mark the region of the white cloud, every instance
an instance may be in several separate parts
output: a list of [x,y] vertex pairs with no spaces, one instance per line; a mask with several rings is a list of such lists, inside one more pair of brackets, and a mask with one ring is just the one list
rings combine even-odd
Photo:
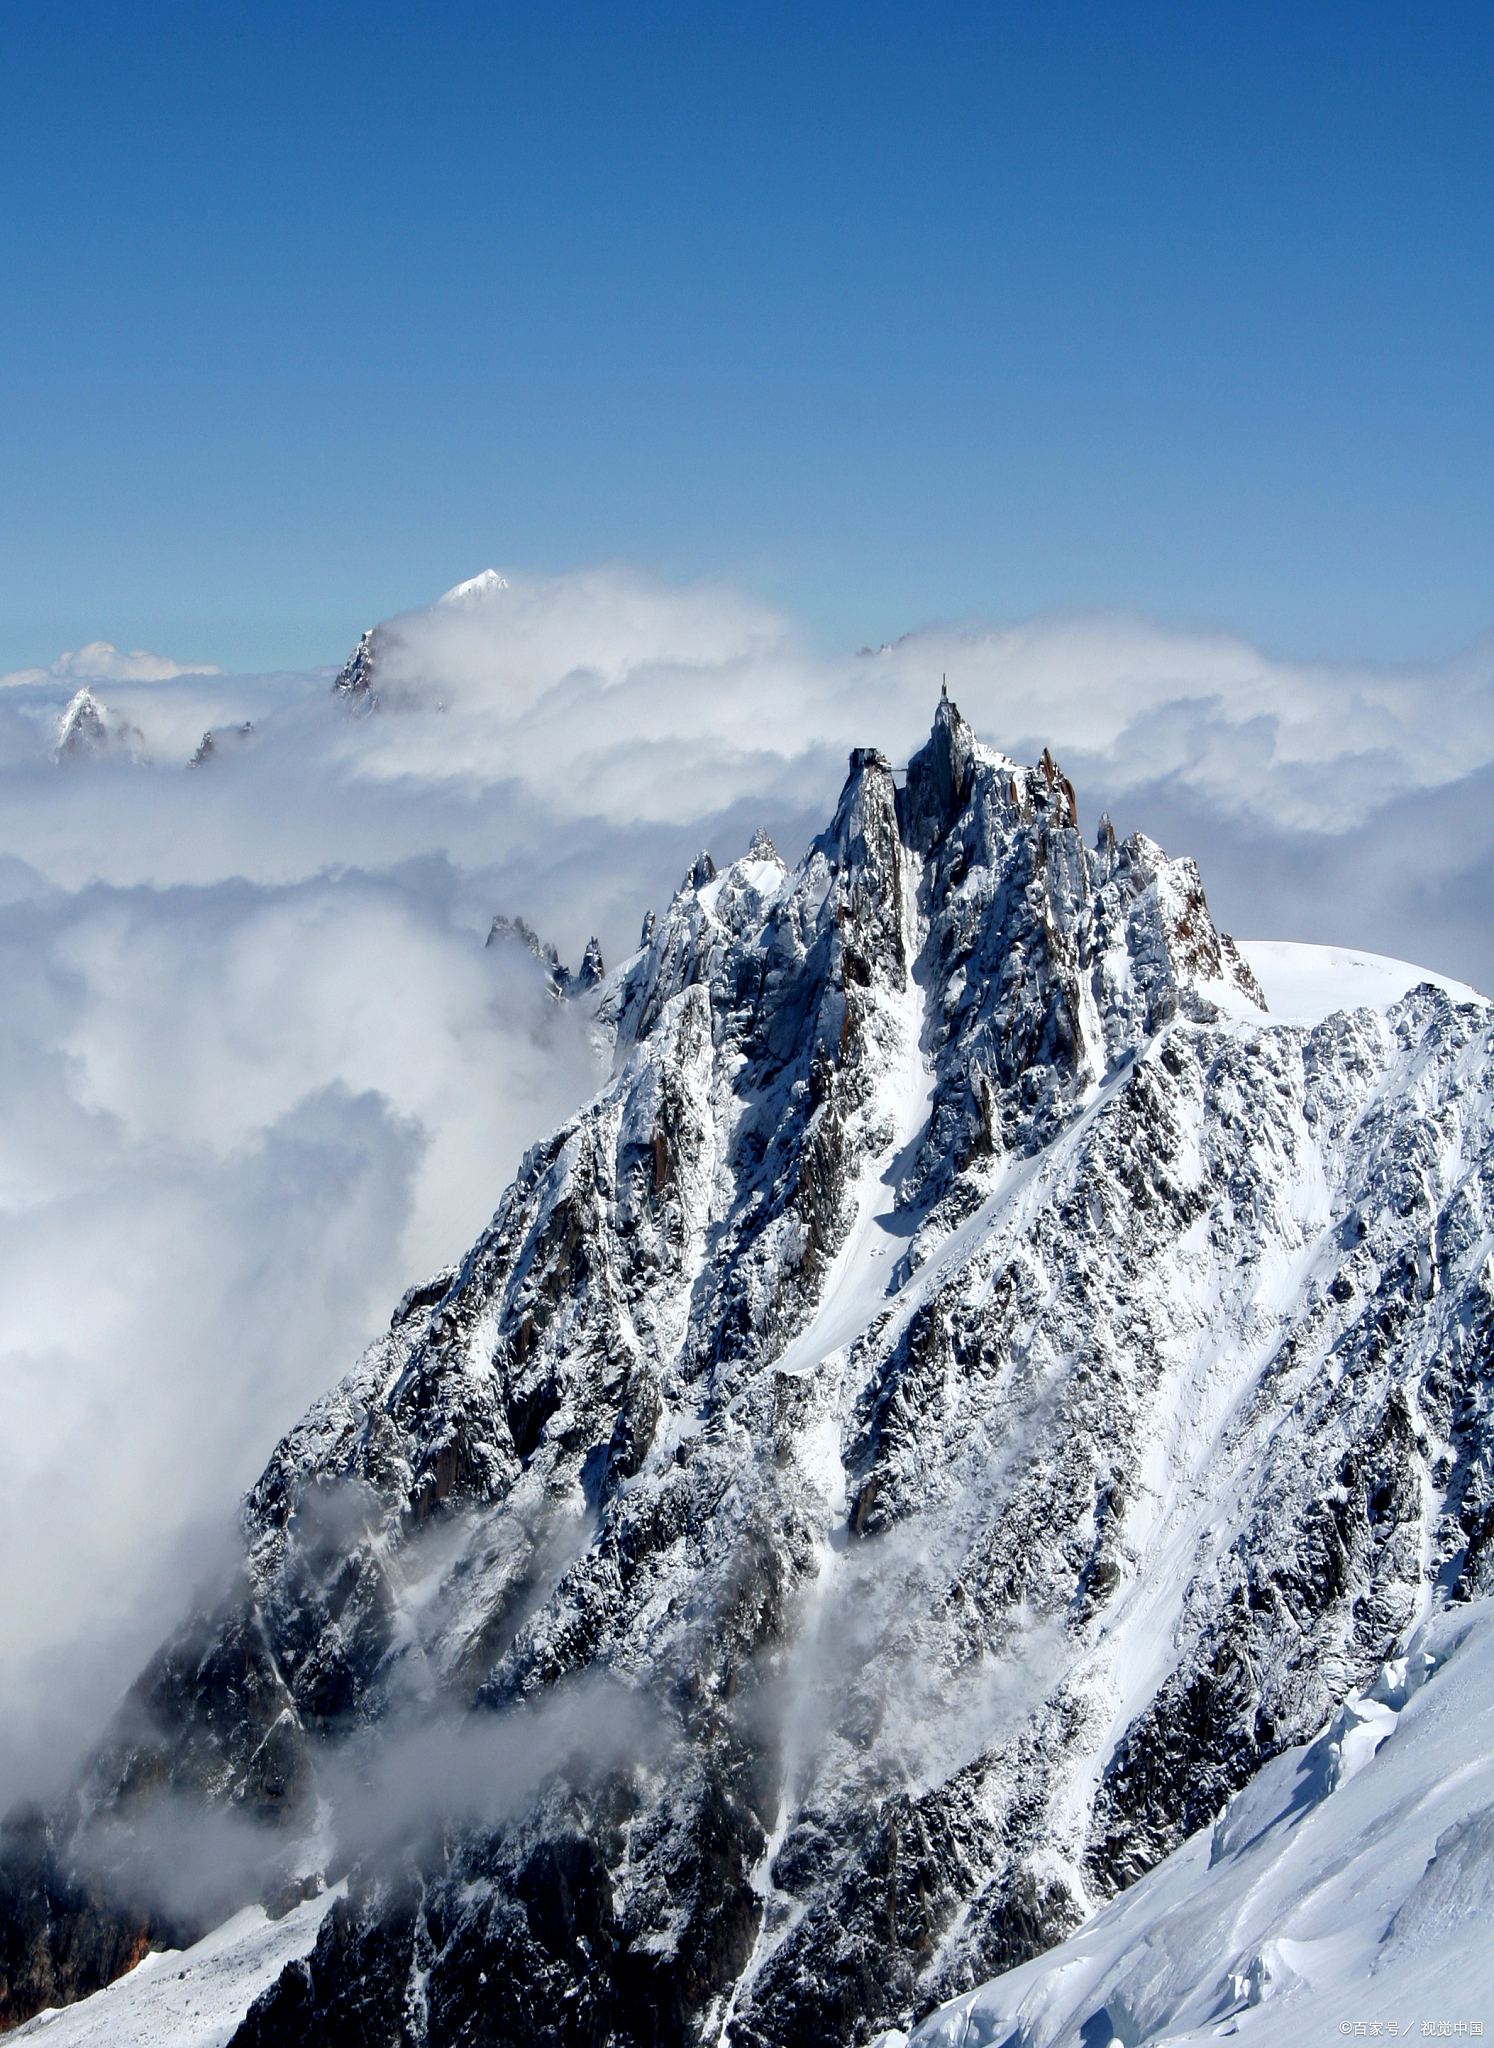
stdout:
[[141,1657],[184,1595],[201,1557],[181,1549],[187,1531],[227,1520],[280,1430],[343,1372],[407,1285],[462,1249],[484,1224],[523,1147],[593,1085],[591,1056],[575,1015],[550,1001],[525,954],[491,949],[454,917],[455,876],[435,860],[375,877],[351,871],[277,889],[225,882],[205,889],[37,889],[0,908],[0,962],[8,997],[0,1019],[0,1378],[8,1419],[0,1465],[0,1579],[9,1589],[0,1676],[11,1775],[30,1763],[26,1727],[45,1698],[39,1744],[56,1747],[56,1657],[78,1654],[66,1686],[84,1719],[101,1720],[122,1667],[92,1652],[126,1625],[125,1664]]
[[95,640],[74,651],[66,651],[47,667],[16,671],[0,676],[0,688],[18,685],[33,685],[55,679],[77,682],[160,682],[186,675],[217,675],[222,672],[212,664],[182,664],[140,648],[123,654],[107,641]]
[[863,657],[816,657],[788,619],[718,587],[660,588],[617,569],[549,579],[473,579],[458,609],[448,599],[379,629],[376,674],[388,717],[347,740],[347,761],[362,776],[490,781],[514,774],[560,813],[673,821],[783,786],[785,774],[872,737],[901,755],[923,734],[942,674],[976,728],[1012,752],[1048,746],[1118,791],[1172,779],[1224,811],[1292,829],[1343,831],[1406,790],[1437,788],[1494,759],[1494,636],[1452,661],[1418,668],[1293,663],[1272,658],[1231,635],[1163,629],[1129,616],[1046,617],[1012,628],[930,627]]

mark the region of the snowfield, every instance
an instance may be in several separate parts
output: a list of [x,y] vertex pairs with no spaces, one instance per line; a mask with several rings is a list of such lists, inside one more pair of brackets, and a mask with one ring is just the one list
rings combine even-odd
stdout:
[[[1247,2043],[1323,2043],[1349,2035],[1425,2039],[1427,2029],[1494,2030],[1494,1602],[1483,1600],[1435,1617],[1367,1690],[1342,1704],[1316,1741],[1278,1756],[1204,1829],[1096,1915],[1071,1940],[938,2010],[910,2036],[914,2048],[1168,2048],[1232,2037]],[[899,2048],[909,2037],[894,2031],[880,2037],[884,2048]]]
[[1316,1025],[1335,1012],[1367,1008],[1383,1013],[1420,984],[1439,987],[1456,1002],[1486,1003],[1486,999],[1468,985],[1397,959],[1351,949],[1279,941],[1241,940],[1236,945],[1262,986],[1273,1022]]
[[257,1995],[276,1981],[285,1965],[311,1950],[326,1912],[347,1887],[339,1885],[271,1920],[261,1905],[245,1908],[188,1950],[152,1951],[132,1970],[107,1987],[70,2006],[48,2008],[18,2030],[13,2038],[44,2043],[46,2048],[192,2048],[225,2048]]

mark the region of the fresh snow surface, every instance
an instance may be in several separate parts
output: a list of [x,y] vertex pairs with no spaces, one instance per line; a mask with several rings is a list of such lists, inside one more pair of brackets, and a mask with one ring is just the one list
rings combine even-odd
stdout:
[[[910,2048],[1167,2048],[1225,2038],[1300,2045],[1356,2034],[1386,2038],[1470,2037],[1475,2024],[1494,2037],[1494,1604],[1486,1600],[1439,1613],[1368,1689],[1341,1705],[1317,1740],[1273,1759],[1215,1821],[1109,1904],[1066,1942],[931,2014],[911,2037]],[[899,2048],[907,2036],[883,2035],[878,2048]]]
[[16,2031],[13,2040],[39,2040],[48,2048],[203,2048],[224,2048],[257,1996],[277,1979],[287,1961],[311,1953],[324,1914],[347,1887],[341,1884],[272,1921],[260,1905],[245,1908],[188,1950],[149,1952],[135,1968],[104,1989],[70,2006],[48,2008]]
[[448,606],[479,600],[494,592],[508,589],[507,580],[491,567],[449,589],[438,601],[442,605]]
[[1368,1007],[1382,1013],[1416,986],[1430,982],[1459,1002],[1486,1000],[1469,985],[1398,959],[1353,949],[1277,941],[1236,941],[1238,949],[1260,982],[1272,1022],[1315,1025],[1334,1012]]

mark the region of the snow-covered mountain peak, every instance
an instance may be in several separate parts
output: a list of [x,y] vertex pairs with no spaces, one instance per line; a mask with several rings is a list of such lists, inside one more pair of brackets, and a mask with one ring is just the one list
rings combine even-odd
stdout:
[[108,731],[103,708],[91,689],[85,685],[76,692],[63,711],[59,723],[56,752],[59,759],[74,758],[101,750],[108,743]]
[[[363,1863],[304,1961],[255,2006],[242,2043],[335,2039],[421,1984],[419,2038],[738,2045],[861,2042],[1067,1937],[1103,1900],[1159,1863],[1397,1654],[1428,1610],[1494,1589],[1494,1020],[1432,984],[1326,1014],[1278,1022],[1241,951],[1213,925],[1197,868],[1138,835],[1083,844],[1073,791],[1049,753],[1025,768],[977,741],[946,697],[901,786],[885,754],[858,748],[830,822],[791,869],[763,839],[723,870],[703,853],[639,947],[587,994],[611,1069],[598,1094],[529,1152],[474,1247],[400,1300],[388,1332],[276,1447],[244,1507],[245,1580],[164,1647],[30,1866],[48,1917],[26,1952],[62,1969],[94,1900],[66,1887],[107,1813],[135,1826],[165,1781],[206,1810],[258,1813],[283,1863],[330,1827]],[[442,1788],[393,1837],[367,1833],[366,1808],[407,1813],[407,1782]]]
[[494,569],[489,567],[445,592],[438,602],[446,606],[465,605],[480,602],[509,588],[507,580]]
[[372,708],[376,700],[374,689],[375,670],[379,640],[379,628],[375,627],[364,631],[334,682],[334,695],[357,708]]
[[138,750],[143,744],[143,736],[135,726],[110,710],[86,683],[75,692],[60,716],[54,758],[61,764],[74,764],[116,754],[138,758]]

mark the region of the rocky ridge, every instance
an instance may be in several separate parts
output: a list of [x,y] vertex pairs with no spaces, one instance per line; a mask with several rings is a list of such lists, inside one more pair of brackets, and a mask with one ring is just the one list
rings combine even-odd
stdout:
[[[166,1794],[193,1812],[251,1815],[284,1884],[357,1863],[312,1952],[254,2006],[241,2041],[859,2042],[1063,1938],[1094,1905],[1154,1865],[1373,1671],[1429,1606],[1489,1590],[1494,1572],[1494,1205],[1490,1013],[1425,986],[1390,1011],[1275,1025],[1247,965],[1210,919],[1197,869],[1138,836],[1082,843],[1073,791],[1049,756],[1026,768],[979,744],[947,699],[900,789],[884,756],[858,749],[832,824],[791,872],[764,839],[720,874],[704,855],[642,945],[592,995],[615,1072],[597,1098],[530,1154],[467,1258],[403,1297],[387,1334],[279,1446],[246,1503],[243,1583],[160,1652],[66,1809],[7,1837],[1,1922],[11,2014],[52,1994],[79,1923],[65,1886],[92,1885],[140,1939],[159,1939],[162,1911],[98,1845],[134,1838]],[[454,1717],[482,1767],[436,1768]]]
[[510,944],[518,944],[538,962],[546,977],[551,992],[559,1001],[574,995],[585,996],[605,980],[605,968],[599,942],[594,935],[590,937],[579,968],[573,971],[563,963],[554,944],[543,941],[522,916],[512,917],[500,913],[494,916],[485,943],[488,948]]
[[189,768],[200,768],[222,758],[228,750],[238,751],[254,738],[254,727],[250,720],[237,725],[217,730],[206,730],[187,764]]

